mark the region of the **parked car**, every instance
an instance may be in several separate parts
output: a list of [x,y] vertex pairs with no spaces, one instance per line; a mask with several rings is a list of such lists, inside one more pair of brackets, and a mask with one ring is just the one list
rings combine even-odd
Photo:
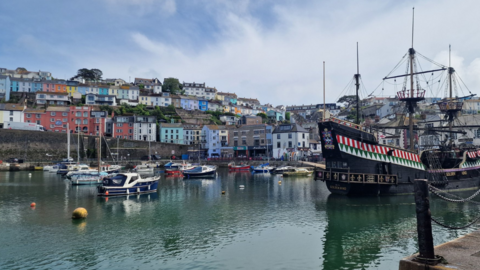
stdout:
[[5,161],[5,162],[10,163],[23,163],[23,160],[22,159],[14,158],[10,158],[6,160]]
[[151,155],[151,160],[161,160],[161,156],[159,155]]

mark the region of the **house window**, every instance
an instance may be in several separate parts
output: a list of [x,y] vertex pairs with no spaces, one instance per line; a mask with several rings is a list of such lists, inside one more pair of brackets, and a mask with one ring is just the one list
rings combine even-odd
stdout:
[[288,147],[291,148],[292,148],[292,142],[290,140],[288,143]]
[[63,118],[62,121],[63,122],[67,122],[68,119],[67,118]]
[[66,112],[64,112],[63,111],[62,116],[68,116],[68,113]]
[[26,117],[29,118],[31,117],[31,114],[26,114]]
[[281,148],[281,143],[279,142],[277,142],[277,148]]
[[56,116],[56,113],[55,112],[51,112],[51,116]]
[[168,133],[168,130],[166,128],[165,133]]
[[247,145],[246,138],[242,138],[242,145]]
[[289,133],[288,136],[289,139],[293,138],[292,137],[292,133]]
[[40,114],[36,114],[36,118],[41,118]]
[[277,139],[280,139],[280,134],[277,134]]
[[55,120],[56,119],[52,118],[51,117],[50,122],[55,122]]
[[88,119],[84,119],[83,122],[84,126],[86,124],[88,124]]

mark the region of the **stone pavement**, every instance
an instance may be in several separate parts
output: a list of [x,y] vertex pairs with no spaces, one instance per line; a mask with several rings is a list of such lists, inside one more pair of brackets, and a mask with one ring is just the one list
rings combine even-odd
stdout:
[[470,270],[476,270],[480,269],[480,231],[476,231],[461,237],[435,247],[435,255],[439,255],[445,258],[446,262],[445,264],[438,264],[434,266],[427,266],[424,264],[412,261],[418,254],[413,255],[403,259],[400,261],[399,270],[441,269]]

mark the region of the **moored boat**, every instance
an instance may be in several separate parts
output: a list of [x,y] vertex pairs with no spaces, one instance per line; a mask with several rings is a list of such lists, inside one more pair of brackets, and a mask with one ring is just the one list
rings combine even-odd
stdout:
[[266,164],[262,164],[256,167],[253,167],[253,172],[256,173],[269,173],[273,171],[274,171],[275,167],[271,166],[269,166],[269,163],[264,163]]
[[308,176],[312,175],[313,171],[305,169],[306,168],[294,168],[293,170],[284,172],[282,175],[285,177],[287,176],[291,177],[292,176]]
[[137,173],[148,174],[153,174],[154,170],[154,166],[153,165],[145,164],[140,164],[142,165],[137,165],[134,169]]
[[250,166],[246,164],[235,165],[235,162],[234,164],[233,162],[228,164],[228,169],[231,171],[246,171],[250,170]]
[[284,172],[288,172],[293,170],[296,168],[292,166],[281,166],[283,167],[278,167],[273,170],[272,173],[277,174],[283,174]]
[[198,166],[194,168],[187,170],[183,171],[183,175],[187,178],[200,177],[215,177],[216,175],[216,166],[210,165],[201,165],[203,166]]
[[113,177],[103,178],[102,185],[97,188],[99,196],[108,196],[129,195],[145,193],[151,192],[155,192],[157,189],[160,176],[153,176],[144,178],[143,179],[139,173],[120,173]]

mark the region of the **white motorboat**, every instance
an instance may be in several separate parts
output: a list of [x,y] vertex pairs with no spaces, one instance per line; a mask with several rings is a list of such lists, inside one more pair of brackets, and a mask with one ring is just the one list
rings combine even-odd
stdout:
[[115,175],[114,177],[104,178],[101,186],[98,187],[98,196],[104,196],[127,195],[146,193],[151,192],[155,192],[157,189],[160,176],[155,176],[144,178],[143,179],[139,173],[123,173]]
[[145,164],[140,164],[142,165],[137,165],[134,169],[137,173],[148,174],[153,174],[154,170],[154,166],[153,165]]
[[184,177],[188,178],[197,177],[215,177],[216,175],[216,166],[210,165],[204,165],[202,166],[198,166],[194,168],[187,170],[183,171],[183,173]]

